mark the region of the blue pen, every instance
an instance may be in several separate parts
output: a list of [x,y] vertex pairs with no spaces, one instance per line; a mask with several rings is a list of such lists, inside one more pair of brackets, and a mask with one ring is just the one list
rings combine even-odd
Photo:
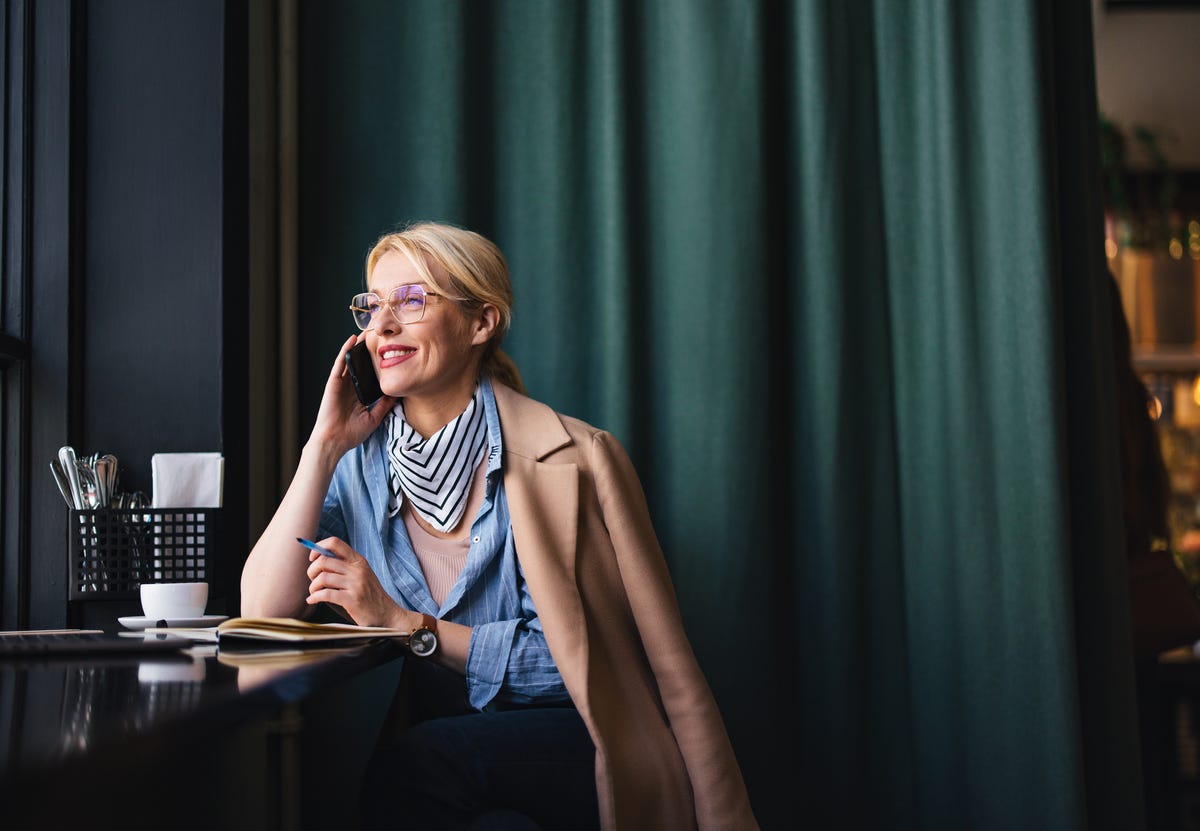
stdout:
[[319,553],[324,556],[338,559],[338,555],[333,552],[326,549],[307,539],[296,537],[297,541],[303,546]]

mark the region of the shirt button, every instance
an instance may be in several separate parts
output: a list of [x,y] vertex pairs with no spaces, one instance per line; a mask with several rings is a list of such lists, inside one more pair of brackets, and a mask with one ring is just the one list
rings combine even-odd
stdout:
[[480,541],[480,537],[481,536],[477,535],[473,537],[473,542],[475,543],[479,543]]

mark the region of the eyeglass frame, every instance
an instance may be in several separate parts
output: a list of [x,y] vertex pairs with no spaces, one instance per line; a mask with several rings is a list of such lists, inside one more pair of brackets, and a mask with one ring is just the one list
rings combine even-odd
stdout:
[[[387,290],[385,298],[372,291],[355,294],[349,307],[355,324],[361,331],[365,332],[377,327],[374,322],[378,316],[379,310],[371,315],[372,326],[362,327],[355,312],[365,312],[369,310],[353,305],[354,301],[360,297],[375,296],[399,325],[411,325],[422,321],[430,298],[438,298],[438,303],[446,295],[429,290],[423,283],[405,283],[396,285]],[[401,320],[399,313],[396,308],[393,298],[399,290],[418,288],[423,299],[420,313],[415,319],[407,321]]]

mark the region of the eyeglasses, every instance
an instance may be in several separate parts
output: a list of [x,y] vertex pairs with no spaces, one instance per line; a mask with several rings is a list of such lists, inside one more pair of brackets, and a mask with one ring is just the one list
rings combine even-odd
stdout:
[[353,297],[350,307],[355,323],[361,330],[366,331],[377,326],[377,315],[385,309],[389,310],[396,321],[401,324],[413,324],[422,319],[428,300],[442,297],[436,293],[429,291],[419,284],[408,284],[394,287],[388,292],[386,300],[373,292],[357,294]]

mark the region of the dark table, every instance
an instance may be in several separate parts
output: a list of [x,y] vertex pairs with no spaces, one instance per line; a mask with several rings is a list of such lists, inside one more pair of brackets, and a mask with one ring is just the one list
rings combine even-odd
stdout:
[[45,661],[0,661],[0,800],[4,828],[52,828],[279,829],[357,827],[357,789],[399,681],[401,647],[381,641],[349,649],[299,651],[273,656],[201,646],[191,655],[140,658],[133,656]]

